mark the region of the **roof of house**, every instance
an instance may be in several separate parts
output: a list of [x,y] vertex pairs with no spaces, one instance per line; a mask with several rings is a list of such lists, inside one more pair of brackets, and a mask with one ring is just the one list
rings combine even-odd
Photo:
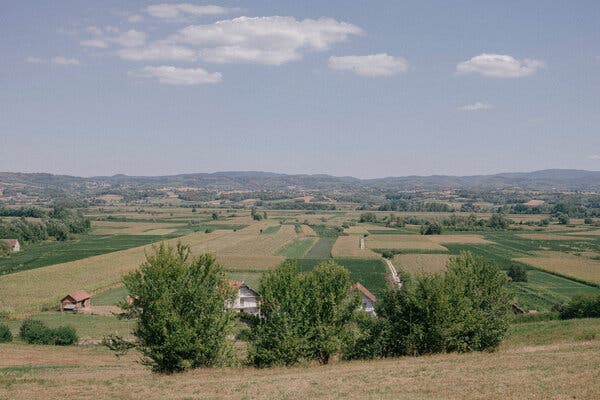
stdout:
[[369,299],[374,302],[377,300],[376,296],[373,294],[366,288],[361,284],[358,282],[352,286],[351,290],[357,290],[359,291],[365,296]]
[[243,281],[232,280],[228,280],[228,283],[232,290],[237,290],[246,284],[245,283],[244,281]]
[[76,301],[76,302],[80,302],[88,299],[92,296],[84,290],[78,290],[76,291],[71,293],[63,298],[62,300],[64,300],[69,297]]
[[12,246],[14,246],[19,243],[17,239],[0,239],[1,240],[7,243]]

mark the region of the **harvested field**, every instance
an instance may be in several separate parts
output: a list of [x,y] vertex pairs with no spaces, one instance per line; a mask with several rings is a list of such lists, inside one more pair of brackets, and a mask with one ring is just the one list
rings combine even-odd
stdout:
[[333,247],[331,252],[333,257],[338,257],[342,258],[346,257],[351,258],[379,258],[380,255],[367,248],[363,249],[360,249],[360,242],[361,236],[357,235],[353,235],[349,236],[342,236],[338,237]]
[[[151,250],[151,246],[147,245],[73,261],[7,275],[0,276],[0,302],[2,310],[18,314],[27,314],[38,312],[43,305],[49,305],[54,306],[63,295],[78,289],[84,289],[92,293],[111,287],[118,283],[124,274],[136,269],[145,258],[145,252]],[[196,246],[205,241],[210,241],[227,233],[223,231],[217,231],[209,234],[197,233],[188,235],[180,238],[168,240],[164,243],[176,244],[178,240]]]
[[298,399],[405,399],[428,398],[477,399],[499,398],[504,399],[540,398],[545,399],[596,399],[600,389],[600,340],[572,341],[533,346],[521,346],[492,353],[448,354],[369,361],[338,363],[322,366],[256,369],[251,368],[203,369],[172,375],[161,375],[150,372],[137,362],[134,353],[118,359],[102,346],[59,347],[10,344],[2,345],[3,356],[0,360],[0,380],[5,383],[0,388],[0,397],[18,400],[62,398],[66,393],[75,398],[114,399],[118,398],[169,399],[199,398],[214,399]]
[[568,235],[581,236],[600,236],[600,230],[591,230],[586,231],[574,232],[568,233]]
[[570,254],[554,251],[535,252],[540,257],[531,257],[517,258],[516,260],[533,266],[537,268],[549,271],[577,279],[596,284],[600,284],[600,261],[591,259],[581,256],[577,256]]
[[537,233],[518,234],[517,236],[525,239],[534,240],[572,240],[570,241],[577,240],[591,240],[590,238],[580,237],[575,237],[571,235],[577,235],[580,233],[571,233],[563,235],[561,234]]
[[446,248],[432,241],[428,236],[420,235],[405,235],[399,234],[395,235],[389,234],[384,235],[371,235],[366,238],[365,245],[370,249],[388,249],[411,250],[424,250],[447,251]]
[[403,254],[394,256],[394,264],[408,273],[414,275],[426,274],[442,272],[446,270],[446,265],[451,256],[446,254]]
[[286,257],[270,255],[247,255],[225,254],[217,254],[217,260],[227,271],[242,271],[249,270],[253,271],[260,270],[265,270],[274,268],[284,261]]
[[317,236],[316,232],[309,226],[305,224],[302,224],[301,227],[302,233],[307,236]]
[[428,237],[430,241],[440,244],[491,244],[494,242],[484,239],[481,235],[467,234],[446,234],[442,235],[431,235]]
[[184,224],[170,223],[136,222],[99,221],[93,221],[92,224],[93,229],[91,233],[96,234],[105,235],[109,234],[126,235],[157,235],[173,233],[176,229],[187,226]]

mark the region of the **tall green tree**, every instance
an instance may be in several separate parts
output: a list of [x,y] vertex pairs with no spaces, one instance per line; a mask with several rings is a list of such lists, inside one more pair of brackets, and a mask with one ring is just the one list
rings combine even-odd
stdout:
[[200,367],[216,366],[225,363],[230,355],[231,346],[226,336],[231,332],[232,314],[224,309],[224,302],[233,296],[221,267],[212,255],[202,255],[195,259],[191,259],[189,246],[178,244],[176,248],[162,244],[154,248],[154,252],[146,256],[146,260],[139,269],[125,276],[123,280],[134,302],[128,306],[128,314],[138,320],[134,332],[138,340],[137,348],[145,356],[144,361],[156,371],[170,373]]

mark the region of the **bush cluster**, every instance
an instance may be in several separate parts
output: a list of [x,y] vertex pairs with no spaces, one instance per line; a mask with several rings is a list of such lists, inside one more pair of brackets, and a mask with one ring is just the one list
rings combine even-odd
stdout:
[[600,295],[587,294],[583,295],[577,295],[572,298],[571,301],[565,304],[560,304],[554,308],[559,312],[560,319],[587,318],[600,318]]
[[6,324],[0,324],[0,343],[5,343],[10,342],[13,340],[13,336],[9,328]]
[[50,328],[40,320],[28,319],[22,322],[20,329],[20,335],[23,340],[30,344],[61,345],[61,346],[74,344],[78,339],[75,329],[68,326],[60,326],[56,328]]

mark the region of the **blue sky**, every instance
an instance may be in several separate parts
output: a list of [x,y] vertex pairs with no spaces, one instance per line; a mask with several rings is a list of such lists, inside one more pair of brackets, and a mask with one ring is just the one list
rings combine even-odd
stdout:
[[232,170],[257,170],[292,173],[323,173],[369,177],[441,174],[476,174],[556,168],[600,169],[600,2],[596,1],[272,1],[234,1],[171,3],[135,1],[56,1],[0,2],[0,171],[47,172],[84,176],[116,174],[151,175]]

